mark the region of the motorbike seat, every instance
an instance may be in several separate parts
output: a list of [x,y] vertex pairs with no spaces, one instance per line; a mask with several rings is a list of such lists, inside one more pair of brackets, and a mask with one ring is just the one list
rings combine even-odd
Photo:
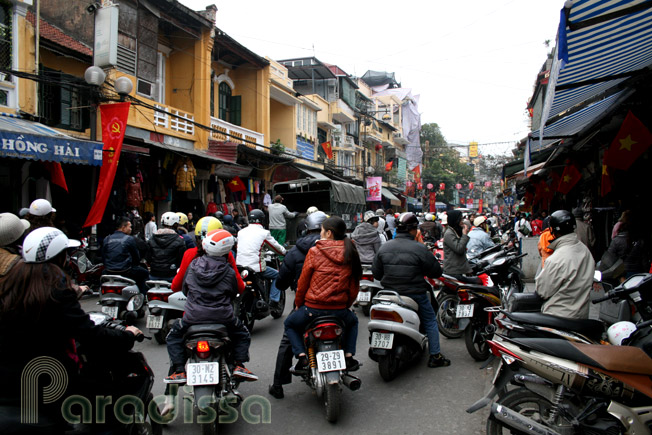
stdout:
[[221,339],[229,337],[227,327],[221,324],[200,324],[196,325],[193,325],[189,327],[184,336],[184,339],[187,340],[194,338],[206,337],[217,338],[221,338]]
[[599,341],[604,331],[604,323],[598,320],[586,319],[570,319],[541,313],[527,312],[516,312],[510,313],[506,313],[506,315],[512,320],[516,322],[546,327],[556,328],[569,331],[573,331],[583,335],[595,341]]
[[344,324],[340,318],[333,316],[326,315],[324,316],[320,316],[311,321],[305,328],[306,331],[310,330],[319,325],[325,323],[335,323],[339,325],[344,329]]
[[409,297],[405,296],[398,296],[386,294],[379,295],[374,298],[375,300],[384,301],[397,304],[402,307],[407,308],[414,311],[418,311],[419,307],[418,303]]

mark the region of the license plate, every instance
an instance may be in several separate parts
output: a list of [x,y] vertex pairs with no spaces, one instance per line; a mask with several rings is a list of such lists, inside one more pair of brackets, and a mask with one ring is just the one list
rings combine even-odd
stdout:
[[119,310],[118,306],[103,306],[102,305],[101,312],[115,319],[118,315],[118,310]]
[[148,315],[146,323],[146,327],[149,329],[160,329],[164,326],[163,325],[164,316],[160,315],[158,316],[152,315]]
[[317,353],[316,358],[317,356],[318,371],[320,373],[333,371],[344,370],[346,367],[344,351],[342,350],[337,350],[335,351],[331,351],[321,352]]
[[358,294],[357,298],[358,302],[367,302],[371,301],[371,292],[365,291],[360,291]]
[[186,368],[187,384],[191,386],[202,385],[214,385],[219,383],[219,362],[209,362],[207,363],[188,363]]
[[473,316],[474,306],[473,304],[458,304],[456,310],[456,317],[459,318],[466,318],[471,317]]
[[372,338],[370,347],[373,348],[387,349],[391,349],[393,345],[393,341],[394,333],[386,333],[372,332]]

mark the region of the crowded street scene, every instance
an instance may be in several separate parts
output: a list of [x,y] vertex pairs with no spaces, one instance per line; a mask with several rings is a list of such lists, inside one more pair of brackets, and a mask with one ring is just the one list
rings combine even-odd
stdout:
[[0,0],[0,376],[0,434],[280,434],[367,433],[390,434],[652,434],[652,232],[647,224],[652,136],[652,0],[579,0],[385,4],[381,3],[232,2],[208,4],[195,0],[12,0]]

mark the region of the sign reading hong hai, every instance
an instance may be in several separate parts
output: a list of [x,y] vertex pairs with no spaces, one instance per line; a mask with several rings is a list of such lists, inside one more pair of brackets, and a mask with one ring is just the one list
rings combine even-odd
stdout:
[[51,161],[98,166],[102,166],[102,143],[72,140],[58,138],[25,134],[20,134],[4,131],[0,131],[0,157],[9,157],[33,160]]

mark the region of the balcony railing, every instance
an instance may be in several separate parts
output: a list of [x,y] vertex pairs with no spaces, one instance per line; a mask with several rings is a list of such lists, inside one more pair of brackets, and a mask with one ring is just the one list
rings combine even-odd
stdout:
[[[211,128],[218,131],[211,131],[210,136],[212,140],[227,142],[225,141],[235,142],[239,144],[244,144],[249,147],[260,150],[262,151],[265,144],[264,134],[235,125],[217,118],[211,117]],[[252,144],[251,142],[255,143],[256,145]]]
[[154,111],[154,125],[160,127],[172,130],[180,133],[184,133],[190,135],[195,135],[194,115],[189,113],[184,112],[172,107],[160,105],[156,104],[155,107],[164,111],[165,112],[157,111],[159,110]]

